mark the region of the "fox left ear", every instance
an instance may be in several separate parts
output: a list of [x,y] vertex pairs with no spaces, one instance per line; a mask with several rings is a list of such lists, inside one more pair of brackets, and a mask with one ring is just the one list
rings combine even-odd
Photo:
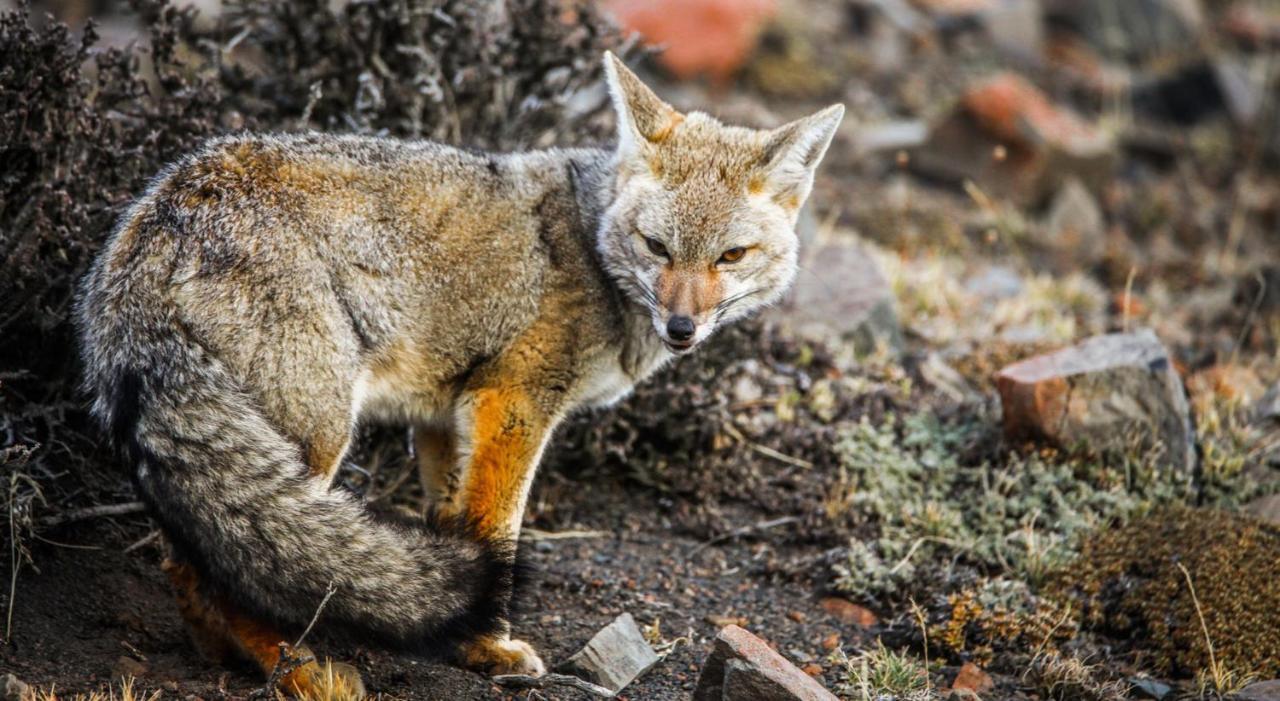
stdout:
[[623,158],[633,158],[639,156],[648,145],[660,143],[670,135],[683,119],[681,114],[659,98],[619,59],[611,52],[605,51],[604,65],[608,89],[617,115],[618,151]]
[[844,105],[835,104],[816,113],[787,124],[774,130],[768,135],[761,161],[765,174],[766,187],[770,195],[784,205],[798,210],[808,196],[811,189],[815,171],[826,152],[843,117]]

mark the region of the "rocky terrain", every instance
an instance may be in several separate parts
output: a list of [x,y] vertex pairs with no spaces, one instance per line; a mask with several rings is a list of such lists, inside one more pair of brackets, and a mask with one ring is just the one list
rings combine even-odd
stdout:
[[[719,336],[613,409],[573,420],[552,445],[526,514],[527,558],[540,570],[517,628],[565,675],[527,689],[528,679],[489,680],[443,664],[330,642],[316,629],[316,647],[360,668],[371,691],[389,698],[591,699],[603,687],[630,699],[1245,699],[1280,699],[1280,289],[1280,6],[1267,0],[656,0],[508,2],[505,18],[464,2],[378,2],[344,4],[226,3],[217,20],[143,2],[132,12],[61,6],[73,30],[17,11],[0,24],[0,207],[0,449],[7,513],[0,693],[119,693],[121,676],[160,698],[245,698],[262,685],[251,670],[210,667],[188,645],[158,565],[162,547],[113,460],[84,418],[66,316],[70,287],[119,210],[158,166],[206,136],[246,128],[384,133],[511,149],[588,142],[610,133],[595,59],[606,46],[625,52],[676,106],[767,127],[839,100],[849,109],[798,230],[805,248],[798,285],[785,304]],[[402,430],[370,427],[340,480],[379,509],[421,510]],[[78,23],[100,14],[98,43]]]

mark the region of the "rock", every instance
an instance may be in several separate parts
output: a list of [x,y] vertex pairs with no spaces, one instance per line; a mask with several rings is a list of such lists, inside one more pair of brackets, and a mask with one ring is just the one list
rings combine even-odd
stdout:
[[1172,687],[1160,681],[1146,677],[1131,677],[1127,680],[1131,687],[1136,691],[1147,697],[1154,699],[1157,701],[1162,701],[1172,693]]
[[722,630],[717,637],[712,651],[705,662],[692,701],[836,701],[836,697],[828,691],[823,686],[769,647],[764,641],[736,626],[729,626]]
[[879,624],[877,616],[868,609],[864,607],[839,597],[826,597],[821,600],[820,604],[824,611],[842,623],[862,627],[870,627]]
[[756,48],[763,27],[776,13],[776,3],[772,0],[610,0],[606,4],[626,30],[637,32],[644,37],[647,43],[664,46],[663,51],[657,55],[657,60],[678,77],[686,80],[705,75],[720,85],[726,84],[746,62]]
[[30,689],[28,685],[11,673],[9,673],[0,678],[0,698],[4,701],[22,701],[28,693]]
[[1280,701],[1280,680],[1269,680],[1250,684],[1236,694],[1233,698],[1237,701]]
[[961,668],[952,684],[952,690],[968,690],[980,694],[994,688],[994,682],[989,674],[972,662],[967,662]]
[[630,613],[623,613],[594,636],[583,649],[558,666],[558,671],[574,675],[594,684],[607,688],[616,693],[657,663],[660,659],[644,638]]
[[1110,179],[1116,157],[1114,138],[1067,109],[1055,106],[1045,94],[1016,73],[1004,72],[987,79],[969,88],[952,112],[934,126],[926,144],[912,153],[911,166],[927,175],[953,181],[973,180],[990,195],[1009,198],[1022,205],[1037,202],[1072,175],[1099,188]]
[[1272,494],[1253,499],[1244,506],[1245,511],[1258,518],[1280,526],[1280,494]]
[[800,273],[793,288],[784,301],[773,313],[780,324],[803,337],[851,343],[857,353],[866,354],[884,346],[897,356],[903,348],[903,337],[892,288],[865,244],[856,240],[815,241],[803,255]]
[[1045,226],[1049,239],[1046,243],[1055,249],[1070,251],[1077,254],[1084,253],[1094,259],[1100,259],[1106,252],[1106,226],[1102,212],[1095,198],[1077,178],[1072,177],[1066,180],[1054,197],[1046,219]]
[[142,662],[130,656],[121,656],[117,659],[113,669],[113,676],[130,678],[134,678],[144,676],[147,671],[146,665]]
[[1008,57],[1026,64],[1035,65],[1043,61],[1046,36],[1042,5],[1038,0],[1001,0],[979,15],[979,19],[995,47]]
[[1190,476],[1196,465],[1195,435],[1184,388],[1169,359],[1167,351],[1150,329],[1130,333],[1095,336],[1069,348],[1025,360],[1002,369],[995,377],[1001,400],[1005,433],[1012,439],[1035,438],[1046,439],[1066,449],[1085,447],[1095,450],[1131,451],[1134,446],[1164,449],[1159,461]]

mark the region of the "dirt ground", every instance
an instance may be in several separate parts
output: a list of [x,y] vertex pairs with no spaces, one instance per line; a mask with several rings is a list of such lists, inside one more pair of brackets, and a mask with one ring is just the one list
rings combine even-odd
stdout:
[[[553,532],[583,531],[585,537],[542,539],[527,550],[538,572],[526,598],[517,633],[533,643],[552,667],[575,652],[598,630],[624,611],[632,614],[643,628],[657,623],[663,639],[678,640],[671,653],[624,692],[622,698],[659,701],[689,697],[716,629],[707,616],[732,618],[773,642],[787,657],[802,663],[817,662],[836,681],[820,642],[835,632],[845,644],[861,641],[869,632],[835,621],[819,604],[823,584],[805,576],[824,569],[791,565],[823,556],[823,545],[792,541],[784,526],[751,536],[710,543],[694,536],[679,523],[683,505],[652,491],[607,478],[588,485],[561,485],[556,521],[573,525]],[[47,537],[65,545],[42,544],[37,553],[38,573],[25,570],[20,577],[13,621],[13,645],[0,649],[0,667],[31,684],[71,692],[98,689],[129,666],[122,656],[140,661],[139,688],[165,690],[167,697],[212,699],[243,698],[262,684],[254,668],[227,669],[202,661],[189,642],[159,567],[160,547],[148,545],[125,554],[123,550],[149,531],[144,518],[66,528]],[[589,696],[563,689],[515,692],[500,688],[480,676],[445,664],[363,648],[344,648],[319,641],[316,649],[356,664],[370,690],[388,698],[481,699],[514,698],[579,699]],[[728,517],[749,526],[771,517],[742,507]]]

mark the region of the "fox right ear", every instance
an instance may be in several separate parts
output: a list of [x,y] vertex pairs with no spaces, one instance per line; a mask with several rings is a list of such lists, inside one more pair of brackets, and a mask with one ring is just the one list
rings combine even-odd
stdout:
[[604,57],[604,66],[608,88],[617,117],[618,153],[625,158],[639,157],[647,146],[663,142],[683,119],[683,115],[659,98],[619,59],[612,52],[606,51]]

